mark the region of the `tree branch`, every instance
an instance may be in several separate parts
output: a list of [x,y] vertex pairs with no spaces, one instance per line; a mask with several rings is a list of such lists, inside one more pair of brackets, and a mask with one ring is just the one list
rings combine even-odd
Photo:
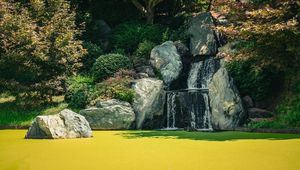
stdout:
[[142,12],[145,13],[147,13],[147,11],[143,5],[137,0],[131,0],[131,1],[137,8],[138,9]]

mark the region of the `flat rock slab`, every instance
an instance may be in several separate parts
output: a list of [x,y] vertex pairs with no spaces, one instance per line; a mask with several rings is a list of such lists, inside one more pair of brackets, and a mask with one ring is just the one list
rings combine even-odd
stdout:
[[79,114],[83,115],[87,120],[89,122],[92,129],[103,130],[110,130],[125,129],[129,129],[133,126],[132,125],[135,120],[135,114],[130,104],[131,103],[121,101],[114,99],[110,100],[97,102],[96,107],[94,107],[83,110],[80,111]]

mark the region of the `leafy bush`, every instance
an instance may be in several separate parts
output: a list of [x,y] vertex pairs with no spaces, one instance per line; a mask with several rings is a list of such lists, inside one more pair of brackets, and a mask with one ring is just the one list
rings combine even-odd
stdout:
[[242,96],[249,95],[255,99],[255,100],[259,100],[264,99],[270,94],[271,94],[274,89],[278,85],[280,85],[276,81],[279,75],[279,73],[273,70],[272,67],[264,66],[266,67],[257,67],[256,60],[252,58],[245,60],[242,59],[234,60],[227,64],[227,67],[229,72],[234,79],[237,86]]
[[125,23],[118,26],[116,28],[112,36],[112,43],[115,49],[116,48],[123,49],[128,53],[133,53],[137,48],[140,43],[146,41],[150,41],[156,44],[158,44],[162,42],[163,36],[164,31],[167,29],[159,25],[149,25],[131,22],[128,23]]
[[[112,98],[117,99],[128,102],[132,103],[134,96],[134,91],[131,87],[133,78],[131,74],[124,74],[124,70],[123,73],[117,74],[117,76],[108,79],[103,81],[103,82],[97,84],[95,88],[95,92],[93,95],[93,100],[91,101],[91,105],[95,105],[95,101],[99,100],[112,99]],[[126,72],[129,73],[131,72]]]
[[84,55],[82,59],[83,66],[81,70],[85,72],[87,72],[91,69],[97,58],[103,54],[103,51],[100,46],[97,45],[90,42],[84,42],[83,45],[84,48],[87,49],[87,54]]
[[155,47],[155,43],[146,40],[144,41],[138,45],[138,47],[134,54],[133,53],[132,60],[135,66],[143,65],[148,64],[148,62],[150,58],[151,50]]
[[44,99],[51,99],[53,95],[57,95],[63,87],[63,82],[67,76],[77,70],[79,65],[78,61],[85,54],[80,41],[75,38],[81,33],[75,23],[75,13],[71,8],[69,2],[65,0],[40,0],[38,1],[21,1],[17,3],[16,1],[0,1],[0,83],[2,88],[16,95],[27,93],[36,93]]
[[250,122],[248,125],[249,128],[254,129],[265,129],[263,128],[270,129],[277,129],[286,128],[286,126],[280,122],[276,121],[261,121],[259,122]]
[[130,69],[132,68],[132,64],[128,57],[125,56],[120,54],[108,54],[99,57],[94,64],[92,68],[92,73],[96,79],[101,81],[102,80],[112,76],[118,71],[121,69]]
[[300,127],[300,98],[299,93],[297,93],[295,98],[289,99],[290,101],[283,102],[282,104],[277,107],[277,113],[279,114],[278,119],[284,123],[287,127]]
[[71,107],[78,108],[83,108],[89,103],[91,94],[92,94],[93,90],[93,85],[94,79],[90,77],[79,75],[78,75],[70,77],[67,81],[67,91],[65,95],[65,100]]
[[277,115],[274,120],[269,121],[255,122],[250,122],[250,124],[248,126],[251,128],[272,128],[276,129],[281,128],[300,128],[300,98],[299,93],[297,94],[294,95],[296,96],[290,98],[289,101],[285,101],[277,107],[276,111]]

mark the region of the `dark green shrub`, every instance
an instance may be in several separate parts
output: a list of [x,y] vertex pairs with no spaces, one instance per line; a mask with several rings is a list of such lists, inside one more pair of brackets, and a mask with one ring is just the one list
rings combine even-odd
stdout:
[[132,22],[128,22],[117,26],[112,35],[112,44],[114,48],[119,49],[124,49],[126,53],[130,53],[131,54],[136,51],[136,50],[141,42],[142,43],[146,41],[151,42],[157,45],[169,40],[174,41],[180,40],[183,42],[187,42],[188,38],[188,36],[185,32],[186,29],[184,27],[180,27],[179,29],[174,30],[164,26],[156,24],[152,25],[145,24]]
[[294,98],[293,96],[290,96],[289,101],[286,101],[282,103],[282,104],[278,106],[276,112],[279,114],[278,119],[284,123],[287,127],[300,127],[300,97],[299,92],[298,94],[294,94]]
[[278,79],[279,73],[273,70],[272,67],[266,66],[262,67],[256,66],[259,64],[257,64],[255,59],[249,59],[245,60],[239,59],[241,60],[234,60],[227,64],[227,67],[229,72],[233,78],[242,96],[249,95],[255,99],[256,100],[260,100],[264,99],[270,95],[280,82],[275,81]]
[[[107,79],[96,85],[94,94],[92,95],[93,100],[91,101],[91,105],[96,104],[94,103],[98,100],[113,99],[111,98],[117,99],[128,102],[132,103],[135,94],[133,89],[131,88],[133,79],[131,74],[127,74],[123,72],[124,73],[116,74],[117,76]],[[127,72],[130,73],[132,72]]]
[[112,43],[114,47],[115,48],[119,49],[123,49],[128,53],[133,53],[137,48],[140,43],[147,40],[157,44],[161,43],[163,38],[163,34],[165,31],[167,29],[159,25],[150,25],[131,22],[128,23],[125,23],[118,26],[116,28],[112,36]]
[[83,43],[77,39],[81,32],[75,24],[75,12],[71,7],[68,0],[58,0],[56,1],[43,0],[39,1],[0,1],[0,87],[10,92],[14,95],[31,94],[39,95],[42,100],[51,99],[53,95],[60,95],[66,77],[78,69],[80,58],[85,54],[81,44]]
[[68,79],[67,82],[67,91],[65,95],[65,100],[69,105],[70,106],[76,108],[83,108],[89,103],[90,99],[89,99],[93,91],[93,85],[94,79],[90,77],[79,75],[75,76],[73,76]]
[[103,54],[103,51],[100,46],[97,45],[90,42],[85,42],[84,41],[83,46],[87,51],[87,54],[84,55],[82,59],[83,66],[81,70],[84,72],[88,72],[91,69],[97,58]]
[[270,129],[277,129],[286,128],[286,127],[283,123],[276,121],[261,121],[259,122],[250,122],[248,125],[249,128],[254,129],[265,129],[263,128]]
[[132,60],[135,66],[145,65],[148,64],[150,58],[151,50],[155,47],[155,43],[146,40],[144,41],[143,42],[139,44],[137,49],[134,53],[132,57]]
[[99,57],[94,64],[92,68],[92,73],[96,80],[102,80],[112,76],[118,71],[121,69],[130,69],[132,68],[132,64],[128,57],[125,56],[120,54],[108,54]]

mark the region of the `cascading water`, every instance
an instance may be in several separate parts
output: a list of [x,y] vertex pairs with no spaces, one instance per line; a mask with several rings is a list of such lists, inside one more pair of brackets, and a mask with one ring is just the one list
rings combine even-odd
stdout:
[[194,62],[196,63],[192,63],[191,66],[191,67],[188,79],[187,81],[188,85],[188,89],[198,88],[197,87],[198,82],[197,84],[198,78],[200,76],[198,76],[201,69],[202,65],[203,62]]
[[[211,57],[204,60],[191,63],[189,74],[187,81],[187,89],[181,90],[171,91],[167,92],[167,123],[166,121],[167,129],[172,129],[189,127],[192,129],[202,131],[208,131],[212,130],[211,119],[211,113],[209,103],[208,88],[208,84],[212,78],[218,67],[218,61]],[[175,119],[180,116],[181,121],[181,125],[179,118]],[[178,123],[175,125],[176,121]],[[188,119],[184,118],[188,117]]]
[[194,62],[191,64],[191,68],[189,74],[188,81],[187,79],[188,89],[196,89],[201,88],[206,89],[208,86],[209,81],[211,80],[214,74],[218,67],[218,62],[214,59],[211,57],[207,59],[206,59],[203,61]]
[[[192,64],[188,79],[188,89],[206,89],[208,88],[208,84],[212,77],[215,71],[216,64],[214,59],[213,58],[209,58],[205,60],[192,63]],[[191,127],[192,129],[203,130],[212,130],[211,119],[211,114],[209,104],[209,98],[207,93],[201,93],[202,96],[204,101],[205,107],[204,114],[199,113],[196,109],[194,109],[198,107],[194,105],[191,105]],[[198,104],[197,102],[196,105]]]
[[176,129],[175,125],[176,121],[176,109],[175,111],[176,105],[175,101],[176,93],[174,92],[169,92],[171,93],[167,93],[167,129]]

